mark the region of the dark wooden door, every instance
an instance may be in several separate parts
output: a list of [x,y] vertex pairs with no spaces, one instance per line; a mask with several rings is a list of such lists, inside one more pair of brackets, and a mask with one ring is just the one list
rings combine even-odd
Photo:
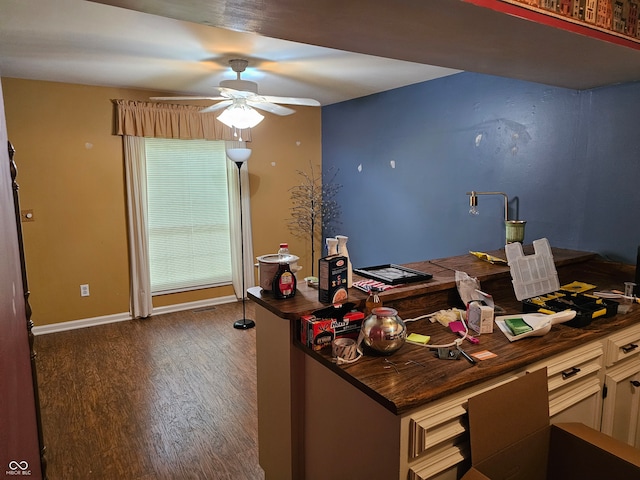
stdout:
[[29,341],[25,296],[23,284],[19,244],[8,149],[8,143],[1,84],[0,82],[0,478],[42,478],[38,426]]

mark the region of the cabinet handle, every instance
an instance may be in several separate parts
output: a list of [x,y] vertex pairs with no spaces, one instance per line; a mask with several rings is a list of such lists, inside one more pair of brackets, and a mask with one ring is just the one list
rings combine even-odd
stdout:
[[640,387],[640,381],[635,380],[631,380],[630,383],[635,387]]
[[563,380],[567,379],[576,375],[580,372],[580,369],[576,367],[572,367],[571,369],[563,371],[562,374],[562,376]]
[[622,352],[626,354],[629,353],[638,348],[638,345],[636,344],[631,343],[627,345],[622,347],[621,346]]

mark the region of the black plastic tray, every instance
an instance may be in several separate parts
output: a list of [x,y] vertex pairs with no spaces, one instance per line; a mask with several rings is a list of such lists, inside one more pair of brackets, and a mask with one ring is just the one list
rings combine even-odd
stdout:
[[[569,308],[576,311],[576,317],[564,324],[576,328],[581,328],[589,325],[592,320],[601,317],[607,318],[617,314],[619,303],[609,299],[605,299],[586,294],[577,293],[573,293],[569,291],[560,290],[547,295],[554,298],[545,299],[543,303],[536,302],[532,299],[526,299],[522,301],[524,313],[538,312],[541,309],[549,311],[558,312]],[[545,297],[541,295],[538,299]]]
[[353,271],[359,275],[390,285],[419,282],[428,280],[432,278],[431,274],[412,269],[398,265],[392,264],[385,264],[376,266],[354,269]]

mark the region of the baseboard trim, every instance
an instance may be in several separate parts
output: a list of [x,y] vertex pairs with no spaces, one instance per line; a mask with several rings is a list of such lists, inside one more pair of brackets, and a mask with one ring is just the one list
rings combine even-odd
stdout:
[[[31,332],[35,335],[41,335],[77,329],[118,322],[131,320],[132,318],[129,312],[103,316],[57,323],[33,327]],[[217,298],[197,301],[160,307],[154,308],[151,315],[159,315],[163,314],[208,307],[237,301],[236,297],[232,295]]]
[[228,295],[230,296],[219,297],[203,300],[154,308],[152,315],[157,315],[176,312],[180,311],[197,309],[228,303],[236,302],[237,298],[233,295]]
[[123,321],[131,320],[132,316],[128,313],[122,313],[97,317],[70,321],[39,326],[35,326],[31,329],[34,335],[40,335],[78,329]]

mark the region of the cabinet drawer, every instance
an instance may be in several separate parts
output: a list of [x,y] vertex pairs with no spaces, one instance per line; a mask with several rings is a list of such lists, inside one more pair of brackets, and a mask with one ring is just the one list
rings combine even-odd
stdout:
[[605,365],[608,367],[623,359],[630,358],[640,353],[640,325],[635,325],[635,326],[625,329],[620,332],[611,335],[605,340],[606,346],[606,358]]
[[408,459],[414,459],[428,451],[439,448],[445,445],[451,445],[459,443],[458,437],[465,433],[467,424],[466,420],[467,402],[469,398],[514,379],[516,375],[508,375],[500,378],[493,382],[469,389],[461,393],[436,402],[427,407],[409,414],[409,426]]
[[[409,470],[408,475],[408,480],[426,480],[431,479],[451,469],[462,462],[469,459],[470,455],[468,441],[460,445],[444,446],[430,452],[430,455],[413,464]],[[453,478],[459,478],[457,474]]]
[[602,366],[602,359],[604,355],[604,348],[600,342],[595,342],[575,349],[563,354],[558,355],[532,365],[527,368],[527,372],[532,372],[547,367],[548,381],[548,386],[550,394],[569,385],[574,384],[590,376],[598,376]]
[[409,435],[409,458],[415,458],[424,452],[446,441],[452,441],[458,436],[465,432],[465,427],[463,422],[466,411],[467,398],[461,398],[454,401],[446,402],[437,408],[430,408],[424,411],[411,416]]

